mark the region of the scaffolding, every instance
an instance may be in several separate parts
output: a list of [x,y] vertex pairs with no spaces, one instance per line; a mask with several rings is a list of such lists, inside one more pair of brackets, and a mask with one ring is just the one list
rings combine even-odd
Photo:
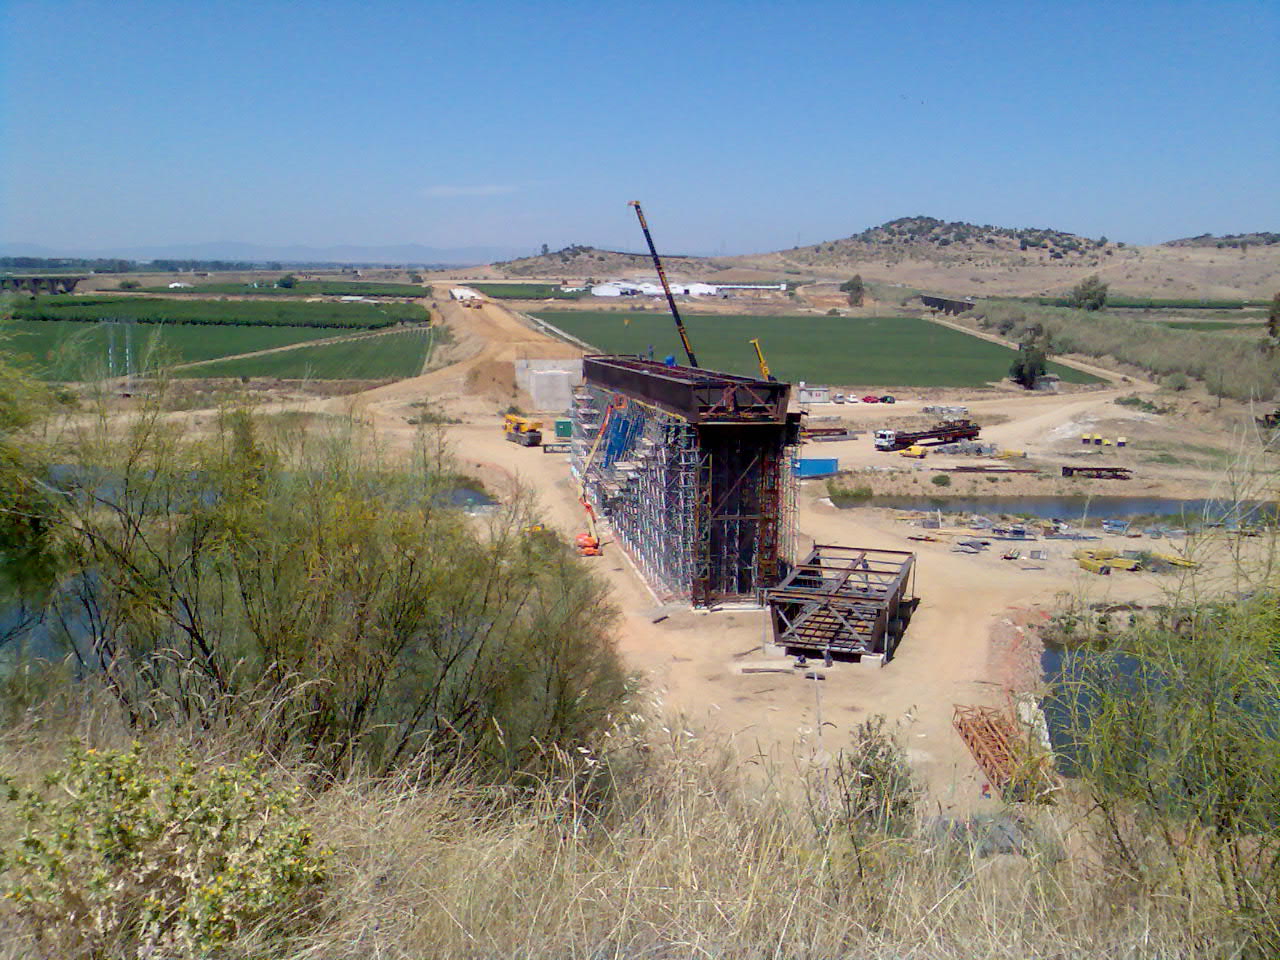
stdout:
[[585,383],[574,396],[572,464],[588,501],[658,594],[706,607],[728,600],[760,601],[764,590],[777,583],[788,568],[794,541],[794,483],[791,464],[798,438],[798,418],[786,413],[789,385],[622,357],[588,357],[584,362]]

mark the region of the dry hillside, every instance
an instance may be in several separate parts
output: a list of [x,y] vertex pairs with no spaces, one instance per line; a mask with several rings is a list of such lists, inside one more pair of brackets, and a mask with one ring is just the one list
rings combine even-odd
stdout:
[[[1099,274],[1115,293],[1143,296],[1228,298],[1269,297],[1280,288],[1280,235],[1267,233],[1195,237],[1159,245],[1136,247],[1045,228],[1014,228],[943,221],[928,217],[901,218],[844,238],[781,251],[722,258],[663,255],[670,272],[683,279],[760,280],[846,279],[857,272],[867,280],[956,295],[983,296],[1051,295],[1067,290],[1089,274]],[[553,253],[494,265],[495,272],[510,277],[601,279],[653,274],[648,257],[575,245]]]
[[[649,255],[606,250],[575,244],[547,254],[492,264],[508,277],[539,277],[590,278],[600,279],[628,276],[637,272],[653,271]],[[663,253],[664,266],[673,273],[693,272],[700,275],[710,268],[710,262],[705,258]]]

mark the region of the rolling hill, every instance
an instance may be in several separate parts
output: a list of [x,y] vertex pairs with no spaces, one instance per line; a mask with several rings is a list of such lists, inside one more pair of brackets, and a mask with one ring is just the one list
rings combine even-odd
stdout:
[[[1049,228],[1017,228],[915,216],[896,219],[838,239],[772,252],[715,258],[663,255],[670,273],[683,279],[745,278],[749,273],[753,279],[844,280],[856,273],[871,282],[962,296],[1051,296],[1061,294],[1090,274],[1099,274],[1115,292],[1135,296],[1223,298],[1269,298],[1280,286],[1280,235],[1265,233],[1197,237],[1150,246],[1134,246]],[[576,245],[549,254],[494,264],[494,272],[507,277],[604,278],[651,276],[654,270],[647,256]]]

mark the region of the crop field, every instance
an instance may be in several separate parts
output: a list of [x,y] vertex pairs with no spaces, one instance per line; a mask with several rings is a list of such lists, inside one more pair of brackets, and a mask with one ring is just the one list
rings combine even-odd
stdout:
[[212,283],[196,284],[188,289],[174,289],[164,286],[142,288],[142,292],[176,296],[196,294],[248,295],[259,296],[355,296],[378,297],[426,297],[431,295],[431,288],[412,284],[347,281],[299,281],[292,287],[276,287],[272,281],[263,281],[256,285],[249,283]]
[[552,284],[532,284],[471,283],[467,286],[495,299],[579,299],[585,295],[585,291],[567,292]]
[[199,324],[265,326],[290,326],[356,329],[374,329],[405,321],[424,324],[430,317],[420,305],[404,303],[364,303],[277,301],[266,302],[168,299],[128,297],[57,295],[17,302],[12,309],[14,319],[47,321],[62,320],[92,321],[101,320],[127,320],[150,324]]
[[[856,319],[820,316],[770,316],[689,315],[684,318],[701,366],[742,375],[758,376],[759,372],[750,338],[759,337],[772,373],[780,379],[846,386],[979,386],[1005,377],[1016,354],[1009,348],[916,318],[876,318]],[[673,353],[680,362],[686,362],[672,321],[667,314],[604,313],[538,311],[536,316],[607,352],[647,355],[651,345],[657,359]],[[1097,378],[1052,362],[1049,370],[1071,383],[1092,383]]]
[[175,371],[178,376],[193,378],[269,377],[285,379],[390,379],[414,376],[420,373],[432,339],[430,329],[413,328],[340,343],[309,346],[256,357],[223,360]]
[[5,327],[11,338],[8,345],[17,353],[31,359],[37,376],[54,380],[78,380],[108,374],[113,363],[115,371],[124,374],[127,357],[132,372],[173,363],[191,362],[280,347],[335,335],[337,331],[325,328],[237,326],[112,324],[69,321],[10,321]]
[[1261,334],[1265,329],[1265,325],[1259,322],[1201,321],[1160,321],[1159,326],[1168,328],[1206,332],[1223,331],[1244,332],[1251,331]]
[[[1203,310],[1238,310],[1265,305],[1265,301],[1259,300],[1234,299],[1167,298],[1135,297],[1109,293],[1106,300],[1106,307],[1110,309],[1135,309],[1139,310],[1162,309]],[[1066,297],[1024,297],[1007,299],[1036,303],[1042,306],[1052,306],[1067,307],[1072,306]]]

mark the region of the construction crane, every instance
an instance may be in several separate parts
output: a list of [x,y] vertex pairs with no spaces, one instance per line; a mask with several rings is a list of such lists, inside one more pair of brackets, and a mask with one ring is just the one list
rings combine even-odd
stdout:
[[647,243],[659,279],[667,300],[690,366],[697,368],[698,364],[689,340],[675,301],[670,289],[660,258],[653,241],[639,201],[628,202],[635,210]]
[[772,382],[776,382],[776,378],[772,375],[768,366],[758,338],[753,338],[748,341],[754,346],[757,357],[762,379]]

